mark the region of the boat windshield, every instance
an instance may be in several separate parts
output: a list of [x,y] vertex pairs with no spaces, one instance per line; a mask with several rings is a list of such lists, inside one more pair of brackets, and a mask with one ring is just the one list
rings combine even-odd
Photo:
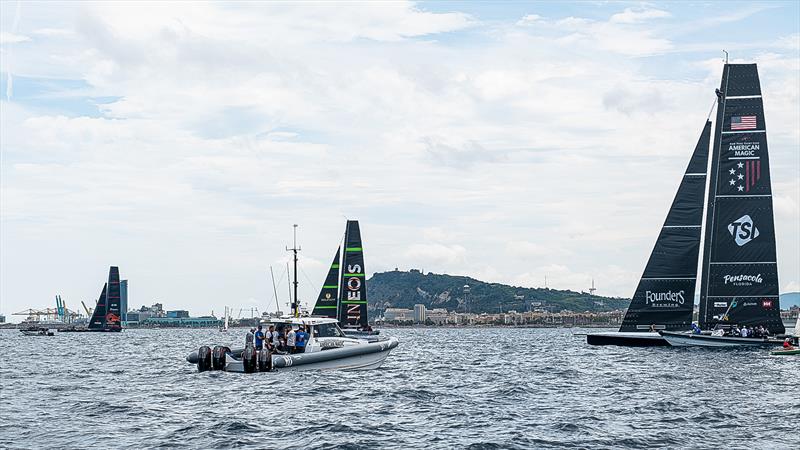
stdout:
[[344,333],[340,329],[335,323],[330,323],[326,324],[321,324],[315,327],[315,337],[345,337]]

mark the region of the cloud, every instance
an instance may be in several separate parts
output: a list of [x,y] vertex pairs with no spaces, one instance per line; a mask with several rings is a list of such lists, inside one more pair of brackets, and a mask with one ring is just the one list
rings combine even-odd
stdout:
[[3,31],[0,34],[0,44],[4,45],[8,44],[12,44],[25,42],[30,41],[30,37],[26,36],[9,32]]
[[[156,8],[149,4],[28,7],[20,34],[32,37],[13,55],[18,96],[0,104],[3,138],[0,294],[3,299],[48,298],[56,287],[75,299],[95,296],[106,265],[117,264],[136,285],[137,305],[161,298],[196,313],[221,309],[220,298],[269,300],[273,294],[267,266],[283,266],[293,223],[300,223],[303,266],[312,282],[301,281],[301,298],[311,299],[342,236],[345,217],[361,220],[368,272],[413,267],[523,285],[541,285],[545,271],[552,287],[586,289],[594,277],[601,294],[629,296],[638,280],[705,119],[721,70],[719,56],[684,49],[683,17],[625,22],[596,19],[627,13],[612,3],[591,17],[556,11],[519,21],[519,14],[488,22],[464,13],[435,13],[410,3],[302,6],[262,4],[169,3]],[[792,235],[798,221],[798,89],[800,73],[796,52],[775,44],[798,30],[765,30],[762,46],[737,56],[758,62],[766,100],[781,276],[785,283],[797,278],[800,243]],[[96,106],[94,118],[71,106],[81,102]],[[36,274],[54,273],[49,283],[39,283]]]
[[626,8],[623,12],[612,15],[609,21],[613,23],[633,24],[655,19],[671,17],[671,14],[667,11],[655,9],[645,9],[635,10],[631,8]]

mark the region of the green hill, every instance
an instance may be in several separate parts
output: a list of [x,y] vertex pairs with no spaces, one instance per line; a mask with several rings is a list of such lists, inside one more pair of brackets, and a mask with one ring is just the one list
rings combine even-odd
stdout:
[[587,293],[541,288],[524,288],[495,283],[487,283],[468,277],[429,273],[424,274],[417,270],[406,271],[395,271],[375,273],[367,282],[370,315],[374,317],[387,308],[413,308],[414,304],[424,304],[428,309],[441,308],[461,312],[466,310],[463,291],[464,284],[469,285],[470,291],[467,300],[469,311],[474,313],[506,311],[512,310],[523,311],[539,308],[555,312],[569,310],[578,312],[589,311],[596,312],[627,308],[630,299],[591,296]]

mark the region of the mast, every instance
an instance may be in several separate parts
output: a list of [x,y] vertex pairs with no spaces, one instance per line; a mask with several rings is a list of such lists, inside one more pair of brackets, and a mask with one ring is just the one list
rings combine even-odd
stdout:
[[704,197],[710,138],[711,122],[706,121],[676,194],[620,328],[620,332],[648,331],[652,325],[659,330],[688,329],[691,323],[700,244]]
[[270,271],[272,280],[273,288],[276,304],[277,309],[275,310],[277,314],[280,310],[276,285],[272,266],[270,266]]
[[294,288],[294,297],[293,302],[290,297],[292,316],[295,317],[299,317],[298,283],[298,274],[297,270],[298,256],[298,251],[302,249],[297,246],[296,233],[298,225],[294,223],[293,228],[293,246],[291,249],[287,248],[287,251],[293,251],[293,258],[294,280],[293,284]]
[[773,334],[785,333],[785,328],[780,318],[776,247],[766,131],[760,83],[756,64],[731,64],[725,63],[720,87],[717,91],[718,103],[707,206],[704,254],[701,268],[700,321],[702,328],[729,327],[733,325],[764,326]]

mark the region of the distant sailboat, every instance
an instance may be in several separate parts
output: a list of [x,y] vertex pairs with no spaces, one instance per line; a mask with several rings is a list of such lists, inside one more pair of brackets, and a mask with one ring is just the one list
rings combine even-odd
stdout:
[[226,305],[224,308],[224,317],[222,326],[220,327],[220,331],[223,332],[227,332],[229,329],[229,313],[230,315],[229,309]]
[[122,330],[120,308],[120,280],[118,267],[112,266],[109,270],[109,275],[98,300],[87,328],[88,331],[105,331],[118,332]]
[[656,346],[669,345],[655,330],[688,329],[691,323],[700,240],[711,122],[706,122],[682,180],[621,326],[618,332],[594,333],[587,335],[587,343],[594,345]]
[[[765,327],[773,336],[786,331],[780,316],[776,246],[766,130],[759,78],[756,64],[726,64],[718,94],[718,107],[711,164],[701,277],[699,321],[703,330],[718,329],[727,330],[738,326]],[[691,334],[662,330],[661,335],[672,345],[728,346],[733,345],[760,345],[767,342],[763,339]]]

